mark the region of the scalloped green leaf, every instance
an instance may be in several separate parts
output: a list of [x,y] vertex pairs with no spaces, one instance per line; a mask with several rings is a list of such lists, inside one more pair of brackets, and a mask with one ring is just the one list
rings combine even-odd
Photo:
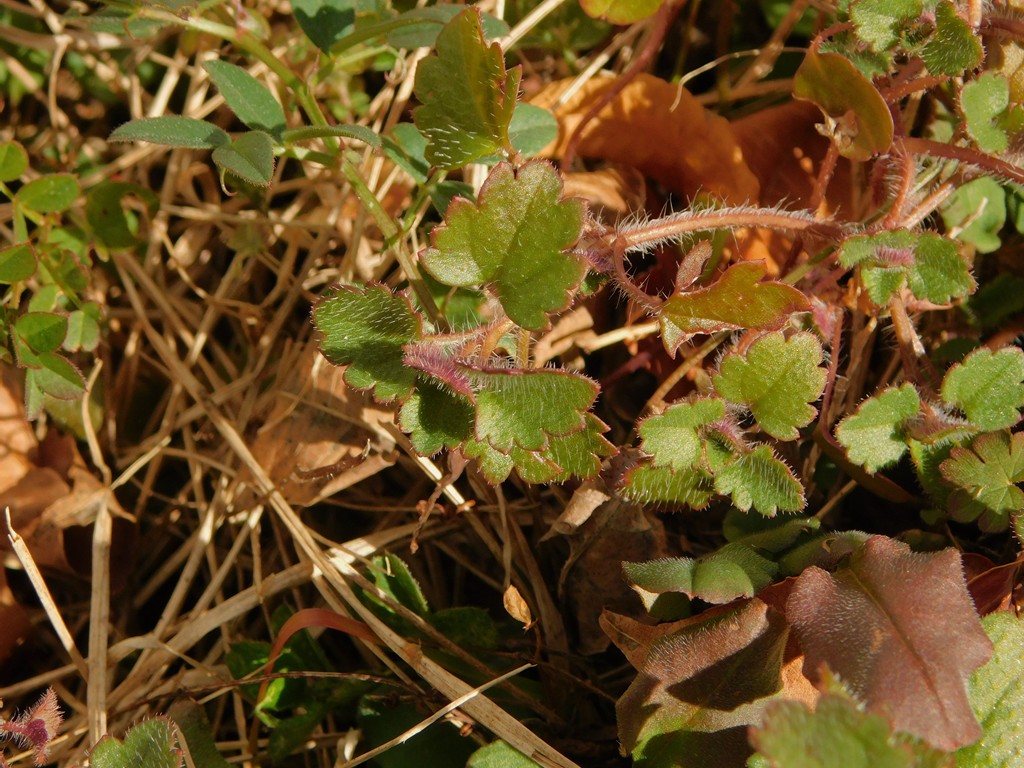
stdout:
[[508,163],[500,163],[491,172],[481,190],[478,204],[457,198],[449,208],[445,224],[434,229],[431,246],[422,255],[423,266],[437,279],[447,285],[465,287],[485,284],[497,296],[509,318],[524,328],[538,330],[548,326],[547,313],[563,310],[585,274],[585,268],[579,259],[565,252],[579,237],[584,209],[582,201],[561,199],[562,183],[556,171],[546,162],[530,162],[516,171]]
[[325,357],[334,364],[348,366],[343,378],[353,387],[370,390],[378,400],[386,402],[409,397],[416,382],[417,371],[404,365],[403,346],[420,339],[422,332],[421,322],[405,295],[396,295],[383,286],[373,285],[364,287],[340,286],[329,293],[313,307],[313,321],[323,336],[320,346]]
[[752,508],[766,517],[773,517],[780,510],[786,512],[796,512],[802,509],[806,503],[802,485],[785,463],[775,456],[774,452],[767,445],[760,445],[749,453],[741,456],[714,474],[715,489],[718,493],[731,497],[734,505],[745,512]]
[[957,488],[949,496],[950,515],[960,522],[969,522],[977,519],[981,528],[987,531],[1001,531],[1007,528],[1011,518],[1024,510],[1024,492],[1018,486],[1024,479],[1024,432],[1012,435],[1005,431],[982,434],[974,440],[970,448],[953,447],[949,458],[942,462],[940,469],[943,478]]
[[128,142],[143,141],[177,148],[212,149],[229,144],[231,140],[226,132],[209,122],[177,115],[135,119],[120,126],[112,132],[108,140],[114,142]]
[[985,152],[996,153],[1004,151],[1009,143],[1009,137],[998,123],[998,119],[1010,105],[1010,90],[1009,81],[1001,74],[993,72],[985,72],[975,79],[965,84],[962,89],[960,106],[965,118],[967,131],[979,149]]
[[258,186],[268,186],[273,176],[275,162],[274,153],[274,142],[271,136],[261,131],[249,131],[232,140],[229,145],[221,146],[213,150],[212,158],[216,165],[222,169]]
[[662,413],[646,418],[639,424],[638,431],[643,441],[642,447],[645,452],[653,457],[653,465],[657,467],[668,467],[674,470],[685,470],[697,466],[703,458],[703,428],[725,417],[725,402],[719,399],[702,399],[692,402],[685,402],[672,405]]
[[178,745],[173,724],[167,718],[159,717],[138,724],[128,731],[123,742],[109,735],[103,737],[91,750],[89,756],[91,768],[126,768],[126,766],[145,766],[149,768],[180,768],[183,763],[183,755]]
[[8,246],[0,249],[0,283],[8,284],[28,279],[34,275],[37,267],[37,259],[35,251],[30,241]]
[[78,180],[72,174],[49,174],[29,182],[19,189],[15,196],[17,203],[38,213],[59,213],[67,210],[73,205],[79,194],[80,188]]
[[564,436],[583,430],[587,424],[585,415],[597,397],[598,387],[593,381],[581,375],[558,370],[519,370],[489,369],[467,371],[476,391],[475,439],[486,442],[495,449],[506,453],[516,446],[529,452],[547,449],[550,437]]
[[961,17],[955,4],[949,0],[942,0],[935,9],[936,30],[919,54],[932,74],[957,76],[980,65],[984,53],[981,42],[965,19]]
[[779,440],[793,440],[799,436],[798,430],[811,422],[817,412],[810,404],[820,398],[826,379],[826,371],[820,365],[823,354],[822,347],[815,337],[808,333],[798,333],[787,339],[779,332],[759,337],[743,355],[731,353],[722,361],[719,373],[712,378],[717,393],[729,401],[748,406],[762,429]]
[[941,392],[944,401],[961,409],[969,421],[984,430],[997,430],[1012,426],[1019,421],[1019,409],[1024,406],[1024,351],[1016,347],[1005,347],[995,351],[983,348],[974,351],[962,362],[951,367],[944,377]]
[[715,604],[724,604],[742,597],[751,597],[771,583],[779,572],[779,566],[746,544],[731,543],[712,553],[697,559],[682,557],[640,562],[623,562],[622,567],[626,578],[644,601],[647,608],[651,608],[657,596],[668,592],[679,593]]
[[483,35],[480,11],[470,7],[457,15],[438,35],[435,54],[421,61],[416,71],[414,91],[422,105],[412,112],[415,124],[428,140],[426,159],[433,165],[443,169],[457,168],[489,154],[513,152],[508,131],[517,99],[521,70],[516,68],[506,72],[503,53],[497,43],[488,46]]
[[695,509],[700,509],[707,506],[714,494],[713,480],[707,472],[699,468],[686,469],[676,472],[667,467],[656,467],[652,464],[644,463],[633,468],[625,475],[623,491],[625,496],[637,502],[689,507]]
[[982,618],[982,624],[994,647],[993,657],[972,675],[969,685],[969,695],[973,709],[983,727],[984,735],[976,743],[962,748],[956,753],[957,765],[963,768],[1008,768],[1017,764],[1024,753],[1024,730],[1020,726],[1020,713],[1024,711],[1024,650],[1024,622],[1011,612],[997,612]]
[[13,141],[0,142],[0,182],[6,182],[16,180],[27,170],[29,163],[27,152],[19,142]]
[[565,436],[551,437],[547,449],[541,452],[541,457],[551,462],[560,468],[559,472],[552,480],[556,482],[563,482],[573,477],[580,479],[588,479],[594,477],[601,471],[601,459],[617,454],[617,448],[602,435],[609,427],[591,413],[587,413],[585,429]]
[[204,62],[203,66],[224,98],[227,105],[248,128],[279,137],[286,125],[285,113],[281,105],[266,86],[241,67],[222,60],[213,60]]
[[908,271],[908,285],[916,297],[938,304],[948,303],[951,299],[964,297],[974,289],[975,283],[955,240],[942,237],[933,233],[925,233],[918,236],[915,251],[915,259]]
[[550,110],[525,102],[521,102],[516,105],[509,128],[510,142],[515,149],[525,157],[531,157],[537,154],[558,137],[558,122]]
[[416,451],[424,455],[433,455],[445,448],[454,449],[473,436],[474,405],[465,397],[452,391],[437,381],[425,381],[421,379],[416,384],[415,390],[402,407],[399,417],[400,427],[408,433]]
[[659,318],[667,347],[671,352],[686,338],[695,334],[749,328],[769,328],[780,325],[791,313],[809,310],[810,306],[806,297],[798,289],[777,281],[762,281],[768,271],[762,261],[747,261],[732,265],[710,286],[693,291],[677,292],[664,303]]
[[890,388],[862,403],[855,413],[842,420],[836,430],[836,438],[847,451],[848,459],[873,473],[886,466],[896,463],[908,451],[903,426],[905,422],[918,414],[920,410],[920,398],[915,388],[910,384],[904,384],[897,388]]
[[907,23],[919,17],[923,10],[922,0],[858,0],[850,5],[850,19],[854,24],[858,37],[869,44],[876,51],[885,51],[893,47],[899,42],[903,29]]
[[863,75],[849,59],[837,53],[819,53],[812,46],[794,77],[793,91],[795,98],[813,102],[827,116],[838,151],[843,156],[853,160],[865,161],[888,150],[892,143],[894,132],[893,120],[887,104],[870,79]]
[[515,466],[514,460],[509,454],[499,452],[485,442],[469,439],[461,449],[466,457],[477,461],[479,468],[486,480],[493,485],[498,485],[508,478]]
[[580,6],[586,14],[595,19],[603,19],[612,24],[621,25],[631,24],[652,16],[660,7],[665,0],[580,0]]
[[955,232],[957,241],[972,244],[979,253],[992,253],[1001,246],[1000,234],[1006,222],[1007,216],[1006,190],[995,180],[988,177],[979,177],[959,186],[942,207],[940,212],[947,232]]

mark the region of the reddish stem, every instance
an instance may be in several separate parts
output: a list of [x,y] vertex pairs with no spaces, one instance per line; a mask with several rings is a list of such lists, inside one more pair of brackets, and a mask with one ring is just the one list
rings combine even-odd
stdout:
[[1024,184],[1024,169],[1010,163],[997,157],[971,148],[961,147],[927,139],[908,137],[903,140],[903,147],[912,154],[925,155],[950,159],[980,167],[1009,180]]

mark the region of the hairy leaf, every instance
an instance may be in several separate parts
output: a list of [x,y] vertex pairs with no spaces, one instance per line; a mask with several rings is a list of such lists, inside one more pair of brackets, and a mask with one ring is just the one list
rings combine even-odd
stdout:
[[212,159],[218,167],[258,186],[268,186],[272,178],[275,165],[273,139],[267,134],[261,131],[249,131],[232,140],[230,144],[217,147],[213,150]]
[[850,5],[850,17],[856,28],[858,37],[868,43],[875,51],[885,51],[895,46],[899,40],[903,27],[910,21],[920,16],[923,9],[922,0],[858,0]]
[[409,434],[416,451],[424,455],[434,455],[444,448],[454,449],[472,436],[474,411],[473,405],[466,397],[452,391],[439,382],[419,380],[415,389],[400,411],[399,422],[402,429]]
[[992,647],[981,626],[967,589],[958,553],[951,549],[926,554],[914,553],[906,544],[876,535],[851,557],[848,565],[832,574],[813,566],[798,576],[785,607],[805,655],[804,672],[813,681],[818,680],[823,664],[843,680],[870,711],[889,716],[895,728],[924,739],[937,748],[951,750],[973,742],[982,735],[967,698],[966,681],[970,674],[988,659]]
[[163,116],[133,120],[120,126],[112,132],[108,140],[116,142],[143,141],[173,147],[200,149],[213,149],[230,143],[230,138],[226,132],[209,122],[176,115]]
[[541,452],[541,456],[557,465],[562,470],[554,479],[557,483],[573,478],[586,479],[596,476],[601,470],[601,459],[617,454],[617,448],[602,435],[609,427],[591,413],[586,413],[586,425],[583,430],[564,436],[551,438],[547,449]]
[[741,597],[751,597],[771,583],[779,571],[778,565],[744,543],[731,543],[712,553],[697,559],[682,557],[639,562],[623,562],[622,566],[626,578],[640,595],[649,610],[655,596],[668,592],[682,593],[714,604],[724,604]]
[[638,675],[616,706],[622,750],[632,756],[635,766],[646,768],[730,768],[742,764],[751,751],[746,738],[747,727],[759,721],[767,699],[780,689],[782,659],[788,633],[784,619],[760,600],[749,600],[730,610],[708,612],[692,619],[651,627],[605,611],[601,618],[602,628],[638,670]]
[[405,296],[393,294],[384,286],[372,285],[361,288],[344,286],[334,289],[313,307],[313,320],[323,336],[321,347],[324,356],[335,365],[348,365],[344,379],[355,388],[372,390],[377,399],[385,402],[409,397],[415,383],[417,371],[403,364],[403,347],[421,337],[421,322]]
[[718,493],[732,497],[734,505],[745,512],[753,508],[762,515],[773,517],[777,511],[794,512],[801,510],[806,504],[802,485],[785,463],[776,457],[772,449],[765,445],[760,445],[751,452],[741,456],[715,473],[715,488]]
[[515,106],[521,73],[518,67],[506,73],[502,51],[496,43],[488,47],[483,35],[480,10],[469,7],[445,26],[437,38],[436,53],[420,62],[416,71],[414,91],[421,104],[413,113],[415,124],[428,140],[425,159],[444,170],[458,168],[479,158],[500,151],[512,151],[508,130]]
[[1019,421],[1019,409],[1024,406],[1024,351],[1016,347],[1005,347],[994,352],[984,348],[972,352],[962,363],[953,366],[945,375],[942,386],[942,400],[961,409],[969,421],[984,430],[996,430],[1012,426]]
[[981,62],[983,54],[982,43],[967,22],[961,17],[955,4],[950,0],[941,0],[935,9],[936,32],[926,44],[921,52],[921,57],[932,74],[941,74],[956,76],[967,70],[976,68]]
[[667,467],[657,467],[650,464],[640,464],[629,471],[624,480],[624,494],[629,498],[642,503],[666,504],[673,506],[686,506],[696,509],[702,508],[708,504],[714,494],[712,477],[704,470],[697,468],[674,471]]
[[950,512],[954,519],[965,522],[978,519],[981,527],[988,531],[1001,531],[1007,528],[1011,518],[1024,510],[1024,492],[1016,485],[1024,481],[1024,433],[1010,434],[1006,431],[982,434],[974,440],[970,449],[955,446],[940,467],[943,478],[956,487],[949,497]]
[[203,63],[203,68],[208,72],[224,98],[227,105],[246,126],[253,130],[263,131],[273,136],[279,137],[286,124],[285,114],[280,104],[267,88],[243,68],[222,60],[211,60]]
[[662,413],[646,418],[639,424],[638,431],[643,441],[643,450],[653,457],[653,465],[657,467],[667,467],[678,471],[692,468],[702,461],[703,453],[703,428],[725,417],[725,402],[719,399],[704,399],[691,402],[676,403]]
[[671,334],[672,342],[666,341],[666,346],[671,353],[685,338],[694,334],[748,328],[769,328],[780,325],[791,313],[808,310],[810,306],[805,296],[794,287],[775,281],[760,282],[767,273],[764,262],[750,261],[733,264],[711,286],[686,293],[678,292],[668,299],[662,307],[660,320],[662,324],[663,335]]
[[798,438],[798,428],[808,425],[816,414],[816,409],[809,404],[821,396],[827,373],[820,365],[823,354],[821,346],[815,337],[807,333],[796,334],[787,340],[780,332],[760,337],[750,346],[745,355],[730,354],[722,361],[719,374],[713,377],[714,388],[725,399],[748,406],[764,432],[782,440],[792,440]]
[[476,390],[476,439],[487,443],[497,450],[506,453],[516,446],[527,451],[539,451],[548,447],[550,436],[567,436],[586,428],[585,414],[596,399],[598,386],[586,377],[564,371],[487,369],[468,372]]
[[941,208],[942,219],[947,232],[955,232],[958,241],[971,244],[979,254],[995,252],[1001,245],[1000,234],[1006,224],[1007,214],[1007,197],[1004,187],[992,178],[982,176],[959,186]]
[[949,238],[944,238],[932,233],[925,233],[918,236],[915,251],[915,260],[908,270],[908,286],[916,297],[938,304],[944,304],[955,298],[962,298],[974,289],[975,283],[956,242]]
[[989,662],[975,672],[970,681],[970,697],[973,708],[985,731],[980,741],[962,748],[957,753],[957,764],[963,768],[1008,768],[1017,765],[1024,750],[1024,730],[1020,726],[1020,716],[1024,709],[1024,666],[1021,662],[1024,657],[1024,623],[1011,612],[998,612],[983,618],[982,624],[994,646],[994,653]]
[[167,718],[159,717],[138,724],[129,730],[123,742],[109,735],[100,740],[90,752],[90,765],[94,768],[126,768],[130,766],[147,766],[147,768],[179,768],[183,763],[183,755],[177,743],[173,725]]
[[965,118],[967,131],[982,151],[992,153],[1003,152],[1010,142],[1006,132],[996,121],[1010,104],[1010,86],[1005,76],[994,72],[985,72],[975,79],[965,84],[961,93],[961,108]]
[[571,294],[583,278],[585,268],[581,261],[565,252],[579,237],[583,213],[582,200],[561,200],[562,186],[558,173],[546,162],[531,162],[516,171],[509,164],[501,163],[494,168],[480,191],[478,204],[458,198],[447,211],[446,223],[432,231],[432,246],[422,254],[423,265],[438,280],[451,286],[472,286],[486,283],[498,297],[510,319],[525,328],[538,331],[547,325],[547,313],[561,310],[568,306]]
[[920,398],[915,388],[910,384],[904,384],[897,388],[890,388],[862,403],[856,412],[842,420],[836,430],[836,438],[846,450],[851,461],[874,473],[880,469],[896,462],[906,453],[907,447],[903,426],[907,420],[917,415],[920,409]]

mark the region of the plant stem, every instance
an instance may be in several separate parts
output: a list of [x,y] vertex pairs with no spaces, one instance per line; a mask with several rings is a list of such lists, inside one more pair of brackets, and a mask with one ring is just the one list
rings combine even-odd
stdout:
[[950,159],[977,166],[1009,180],[1024,184],[1024,169],[993,155],[981,152],[971,148],[957,146],[927,139],[912,137],[903,138],[903,147],[912,154],[925,155]]

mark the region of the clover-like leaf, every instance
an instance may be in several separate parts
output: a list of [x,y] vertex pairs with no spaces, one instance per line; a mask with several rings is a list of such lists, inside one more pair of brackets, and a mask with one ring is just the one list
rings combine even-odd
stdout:
[[944,479],[958,488],[949,497],[950,512],[954,519],[965,522],[978,519],[980,527],[988,531],[1006,530],[1011,518],[1024,510],[1024,492],[1016,485],[1024,481],[1024,432],[1012,435],[1005,431],[982,434],[974,440],[970,449],[959,447],[952,448],[949,458],[942,462],[940,470]]
[[817,400],[824,388],[826,373],[820,365],[823,353],[821,345],[813,335],[799,332],[787,340],[781,333],[772,333],[761,337],[752,343],[745,354],[730,354],[722,361],[719,373],[713,377],[714,388],[723,397],[732,402],[747,405],[764,431],[780,440],[792,440],[798,438],[798,429],[809,424],[817,412],[810,403]]
[[909,383],[896,388],[890,388],[866,400],[855,413],[845,418],[836,428],[836,436],[839,442],[847,451],[849,459],[873,473],[884,467],[896,462],[908,451],[903,426],[908,419],[917,415],[920,409],[920,398],[915,388]]
[[961,74],[966,70],[974,69],[981,63],[983,52],[981,41],[967,22],[961,17],[955,4],[950,0],[942,0],[935,9],[936,31],[919,54],[932,74],[956,76]]
[[907,23],[921,15],[923,8],[922,0],[858,0],[850,5],[850,18],[856,29],[858,37],[869,44],[876,51],[885,51],[896,45],[900,38],[900,33]]
[[943,400],[961,409],[969,421],[984,430],[997,430],[1012,426],[1019,420],[1019,409],[1024,406],[1024,351],[1016,347],[1005,347],[995,351],[982,348],[972,353],[961,363],[953,366],[944,377],[941,391]]
[[562,182],[553,168],[545,162],[531,162],[516,171],[506,163],[500,163],[492,171],[480,192],[478,205],[463,199],[454,200],[448,211],[445,224],[432,231],[432,246],[422,254],[423,266],[441,282],[455,287],[487,284],[498,297],[508,316],[522,327],[537,331],[547,326],[547,313],[561,310],[568,306],[571,293],[583,278],[585,267],[579,259],[564,252],[579,238],[584,204],[578,199],[561,200]]
[[983,737],[975,743],[962,748],[956,753],[958,765],[967,768],[993,768],[1014,766],[1024,752],[1024,730],[1020,726],[1020,714],[1024,709],[1024,650],[1024,622],[1012,612],[997,612],[984,617],[982,624],[994,646],[993,657],[972,675],[969,692],[973,710],[985,729]]
[[35,274],[38,262],[35,250],[30,242],[27,241],[0,248],[0,284],[8,284],[28,279]]
[[415,383],[417,371],[403,364],[403,347],[421,337],[421,322],[405,296],[393,294],[384,286],[372,285],[364,288],[342,286],[335,289],[318,302],[313,309],[314,322],[322,334],[321,349],[326,359],[337,365],[348,365],[344,379],[355,388],[372,390],[377,399],[385,402],[409,397]]
[[671,592],[680,593],[716,604],[724,604],[742,597],[751,597],[772,582],[779,571],[778,565],[745,543],[731,543],[712,553],[697,559],[682,557],[640,562],[622,562],[623,572],[633,588],[638,592],[649,610],[658,595]]
[[665,466],[675,470],[683,470],[693,468],[701,461],[703,454],[703,428],[725,417],[725,402],[719,399],[702,399],[692,402],[676,403],[662,413],[645,419],[639,424],[638,431],[643,441],[643,450],[653,457],[653,464],[657,467]]
[[870,79],[866,78],[849,59],[837,53],[820,53],[812,46],[794,77],[793,93],[796,98],[809,101],[818,106],[827,117],[832,127],[832,135],[840,155],[853,160],[865,161],[887,150],[892,143],[894,132],[893,120],[887,104]]
[[400,411],[399,422],[402,429],[408,433],[416,451],[424,455],[434,455],[444,448],[454,449],[472,436],[474,411],[473,404],[463,395],[452,391],[440,382],[433,380],[426,381],[420,380]]
[[762,281],[768,272],[762,261],[746,261],[732,265],[711,286],[693,291],[675,293],[662,306],[660,320],[667,348],[671,353],[687,337],[695,334],[747,328],[769,328],[779,326],[791,313],[808,310],[810,306],[804,294],[791,286],[775,281]]
[[773,517],[777,511],[794,512],[801,510],[806,504],[802,485],[785,463],[775,456],[774,452],[767,445],[761,445],[715,472],[714,479],[716,492],[731,497],[734,505],[745,512],[753,508],[765,517]]
[[217,166],[257,186],[268,186],[272,180],[275,163],[273,139],[266,132],[253,130],[242,134],[227,144],[214,149],[211,156]]
[[668,467],[657,467],[649,463],[642,463],[630,470],[625,477],[623,492],[630,499],[643,503],[662,504],[672,506],[684,506],[700,510],[709,503],[714,494],[713,482],[709,473],[700,468],[696,468],[674,471]]
[[17,203],[38,213],[54,213],[66,211],[72,206],[80,192],[80,185],[76,177],[70,174],[48,174],[28,182],[14,195]]
[[515,446],[528,451],[541,451],[548,447],[550,437],[564,436],[583,430],[587,424],[585,415],[597,397],[598,387],[593,381],[581,375],[564,371],[487,369],[467,371],[476,392],[475,438],[506,454]]
[[446,25],[437,38],[436,53],[420,62],[416,72],[414,92],[422,104],[412,113],[417,127],[429,139],[425,157],[431,164],[444,169],[454,169],[497,151],[512,152],[508,131],[515,106],[521,73],[519,67],[506,72],[501,47],[496,43],[488,46],[484,38],[479,9],[469,8],[460,13]]
[[825,666],[845,682],[870,711],[888,716],[896,730],[906,731],[940,749],[952,750],[973,742],[982,735],[967,698],[966,683],[970,675],[987,660],[993,647],[983,631],[966,584],[959,553],[953,549],[927,553],[913,553],[905,543],[874,535],[833,574],[813,565],[797,576],[786,603],[786,612],[804,652],[803,671],[814,682],[820,679]]

